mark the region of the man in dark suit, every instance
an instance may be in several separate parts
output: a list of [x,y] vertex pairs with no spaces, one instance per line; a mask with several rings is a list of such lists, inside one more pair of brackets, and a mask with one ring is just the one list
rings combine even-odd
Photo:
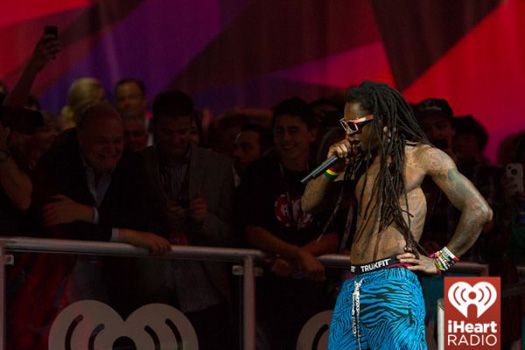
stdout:
[[35,185],[37,200],[43,207],[43,224],[59,233],[58,238],[125,242],[149,249],[155,253],[160,253],[170,248],[167,240],[150,232],[158,229],[152,224],[158,223],[158,201],[149,191],[143,160],[139,155],[123,152],[123,130],[121,117],[108,104],[95,104],[85,111],[78,122],[77,129],[72,131],[49,153],[42,160],[36,170]]
[[[158,201],[149,193],[144,170],[143,160],[140,156],[123,152],[123,130],[121,118],[108,104],[96,104],[84,110],[78,123],[78,128],[65,135],[50,152],[43,156],[34,173],[35,210],[41,213],[44,229],[43,236],[50,238],[73,239],[124,242],[149,249],[157,255],[171,248],[169,242],[151,231],[156,231],[154,224],[158,224]],[[27,282],[21,288],[14,301],[16,313],[26,315],[28,328],[15,330],[13,338],[25,339],[26,345],[19,345],[19,349],[37,349],[41,338],[30,330],[49,325],[60,308],[55,303],[60,297],[64,282],[75,266],[77,273],[72,274],[71,286],[75,289],[75,277],[82,276],[88,288],[99,287],[104,282],[108,295],[107,299],[114,308],[122,313],[133,311],[137,286],[132,261],[116,258],[95,263],[86,258],[77,259],[68,255],[58,255],[40,254],[28,272]],[[101,296],[86,294],[75,299],[96,298]],[[37,295],[39,304],[30,301]],[[78,285],[75,290],[83,290]]]

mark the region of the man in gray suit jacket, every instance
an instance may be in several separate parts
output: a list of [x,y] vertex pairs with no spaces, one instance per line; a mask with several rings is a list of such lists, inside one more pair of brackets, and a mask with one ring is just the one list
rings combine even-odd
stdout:
[[[171,233],[170,239],[173,244],[183,244],[199,246],[232,246],[233,236],[231,226],[233,187],[232,163],[224,156],[210,150],[199,148],[193,103],[187,95],[178,91],[170,91],[161,94],[155,99],[153,107],[153,128],[156,142],[155,146],[146,149],[144,153],[149,174],[155,185],[152,191],[157,191],[164,201],[164,220]],[[232,333],[230,294],[230,280],[228,266],[223,263],[198,261],[174,260],[175,261],[150,263],[146,270],[152,271],[152,264],[163,264],[165,279],[161,278],[156,281],[148,280],[148,288],[154,292],[157,287],[164,290],[164,300],[151,300],[169,302],[176,306],[187,316],[197,332],[200,349],[227,349],[231,348]]]

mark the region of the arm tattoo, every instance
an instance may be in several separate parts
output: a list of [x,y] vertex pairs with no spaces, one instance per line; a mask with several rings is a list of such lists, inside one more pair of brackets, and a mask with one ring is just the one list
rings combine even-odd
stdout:
[[479,236],[483,226],[492,217],[492,212],[487,203],[470,181],[458,171],[454,163],[444,152],[435,149],[431,151],[426,163],[428,172],[439,187],[442,189],[453,205],[461,211],[461,217],[454,234],[447,246],[454,254],[460,256],[466,252],[475,242]]
[[308,183],[301,199],[301,206],[303,211],[308,212],[317,212],[321,211],[326,208],[328,204],[334,204],[337,199],[337,196],[334,196],[332,189],[335,185],[332,180],[327,179],[325,176],[320,176],[313,180]]

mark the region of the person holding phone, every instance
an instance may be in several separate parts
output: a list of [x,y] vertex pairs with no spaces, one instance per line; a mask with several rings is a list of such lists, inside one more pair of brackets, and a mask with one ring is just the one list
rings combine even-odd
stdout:
[[39,72],[50,62],[56,58],[61,49],[60,44],[56,35],[44,33],[44,34],[36,44],[32,54],[19,79],[7,96],[3,104],[8,106],[21,108],[25,106],[28,100],[31,88]]
[[[20,234],[22,218],[21,211],[27,210],[31,203],[32,185],[22,158],[17,156],[19,153],[17,147],[28,137],[17,131],[19,128],[12,129],[0,122],[0,235],[13,235]],[[56,57],[60,50],[60,45],[53,35],[43,35],[37,43],[30,58],[17,82],[3,101],[2,118],[16,118],[17,109],[20,113],[18,117],[32,119],[33,116],[20,109],[24,107],[27,102],[31,88],[38,74],[50,61]],[[30,126],[25,132],[36,128]]]
[[[23,109],[28,101],[31,88],[38,74],[60,52],[60,46],[55,37],[44,35],[37,42],[31,55],[19,78],[12,89],[2,102],[0,132],[0,236],[22,236],[28,221],[24,211],[30,208],[33,185],[28,174],[28,169],[18,149],[42,123],[42,118],[39,113]],[[31,263],[28,263],[27,255],[18,255],[15,261],[15,265],[7,268],[7,291],[6,295],[7,315],[18,315],[10,319],[7,332],[8,347],[23,349],[19,342],[25,337],[11,336],[13,330],[28,326],[28,315],[22,317],[12,303],[19,293],[27,277],[26,272]],[[12,126],[5,126],[4,123]]]

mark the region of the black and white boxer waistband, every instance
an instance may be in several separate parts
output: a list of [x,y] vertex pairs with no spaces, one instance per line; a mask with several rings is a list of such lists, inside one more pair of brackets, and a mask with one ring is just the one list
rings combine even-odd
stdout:
[[390,267],[398,266],[403,267],[407,266],[405,264],[401,264],[395,256],[391,256],[391,257],[379,260],[365,264],[357,265],[351,265],[348,273],[352,275],[357,275],[361,274],[375,271]]

